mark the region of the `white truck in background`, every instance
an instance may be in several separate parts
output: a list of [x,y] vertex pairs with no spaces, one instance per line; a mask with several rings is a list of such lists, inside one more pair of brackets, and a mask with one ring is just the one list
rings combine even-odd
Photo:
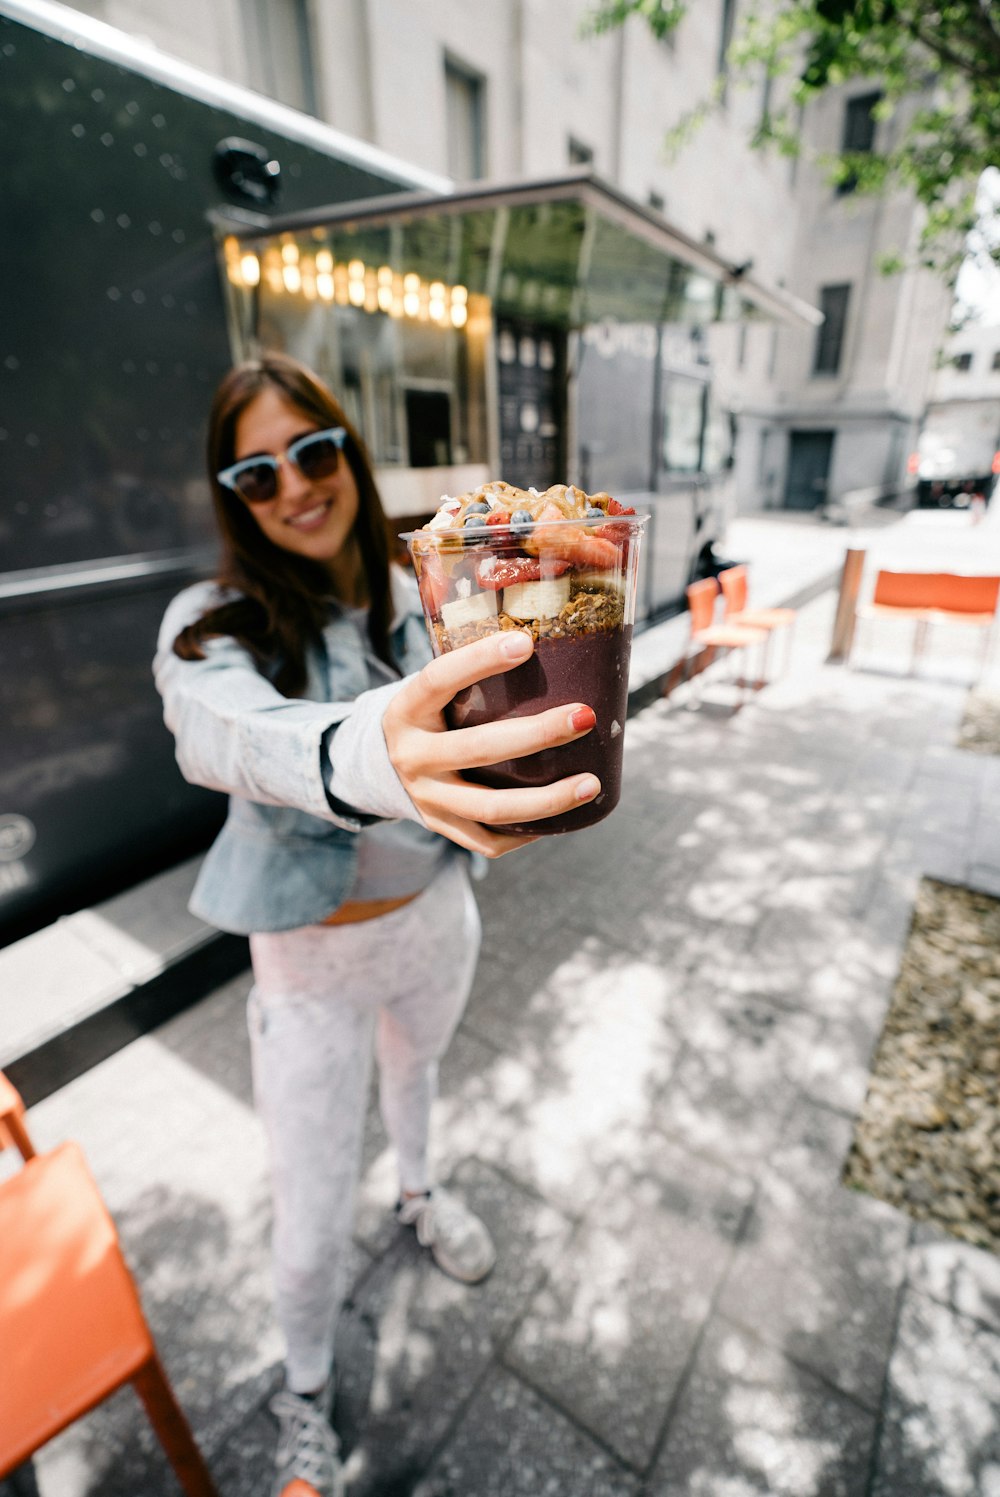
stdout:
[[919,433],[917,450],[910,459],[910,469],[916,480],[918,506],[933,508],[969,507],[977,494],[988,500],[1000,474],[1000,397],[933,402],[929,404]]

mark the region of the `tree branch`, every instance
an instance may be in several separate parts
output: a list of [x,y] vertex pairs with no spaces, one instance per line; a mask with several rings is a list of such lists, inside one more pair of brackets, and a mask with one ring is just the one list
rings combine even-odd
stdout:
[[922,20],[919,16],[909,16],[902,18],[904,26],[914,39],[948,64],[970,77],[992,82],[996,77],[996,71],[989,65],[977,65],[975,61],[954,50],[949,43],[942,40],[938,34],[925,31]]
[[1000,26],[992,0],[979,0],[978,8],[974,13],[974,19],[981,35],[987,47],[1000,59]]

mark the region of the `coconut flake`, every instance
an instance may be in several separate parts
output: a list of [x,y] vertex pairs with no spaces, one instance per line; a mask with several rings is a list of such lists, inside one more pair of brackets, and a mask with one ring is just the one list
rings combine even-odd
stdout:
[[452,528],[452,523],[455,517],[461,510],[461,500],[447,496],[442,496],[438,510],[425,528],[432,530],[438,530]]

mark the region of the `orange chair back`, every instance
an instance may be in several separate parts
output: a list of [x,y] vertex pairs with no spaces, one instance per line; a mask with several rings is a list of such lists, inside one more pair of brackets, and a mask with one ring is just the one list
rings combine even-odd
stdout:
[[27,1163],[0,1191],[0,1320],[3,1326],[4,1353],[0,1363],[0,1473],[14,1468],[134,1374],[152,1355],[153,1347],[134,1286],[120,1254],[117,1235],[77,1144],[69,1142]]
[[878,605],[916,609],[938,609],[956,613],[989,614],[995,612],[1000,594],[1000,577],[974,576],[946,573],[914,573],[878,571],[872,602]]
[[748,576],[746,566],[743,564],[723,569],[718,576],[724,601],[726,617],[741,612],[746,608],[748,595]]
[[25,1124],[22,1098],[0,1071],[0,1148],[13,1141],[24,1156],[23,1168],[0,1184],[0,1481],[56,1435],[131,1379],[187,1497],[217,1497],[217,1491],[163,1370],[111,1217],[78,1145],[72,1141],[40,1154],[35,1152]]
[[693,583],[687,587],[686,593],[690,615],[690,625],[693,635],[712,625],[718,588],[715,579],[710,578]]

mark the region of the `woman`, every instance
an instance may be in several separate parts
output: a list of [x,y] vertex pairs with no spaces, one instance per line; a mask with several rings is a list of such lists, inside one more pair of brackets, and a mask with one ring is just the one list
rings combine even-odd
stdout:
[[273,1403],[280,1422],[274,1491],[300,1475],[326,1497],[342,1492],[336,1438],[330,1426],[334,1332],[343,1293],[372,1048],[379,1060],[381,1110],[399,1162],[398,1222],[412,1227],[443,1270],[469,1283],[485,1278],[495,1257],[487,1230],[465,1205],[433,1185],[427,1141],[437,1067],[465,1006],[478,952],[479,921],[467,874],[468,853],[496,857],[532,839],[499,835],[490,825],[555,815],[600,793],[597,778],[581,774],[542,788],[496,791],[467,783],[461,771],[581,737],[594,723],[584,704],[474,729],[447,731],[442,710],[458,690],[524,662],[533,648],[527,632],[501,633],[432,661],[415,585],[390,559],[386,525],[365,448],[335,399],[313,374],[286,356],[272,355],[230,371],[216,394],[210,417],[209,469],[223,549],[218,579],[189,588],[171,603],[162,626],[154,672],[186,778],[231,795],[227,822],[203,864],[190,907],[220,929],[249,935],[254,979],[249,1012],[255,1098],[268,1139],[272,1181],[277,1312],[286,1343],[286,1386]]

